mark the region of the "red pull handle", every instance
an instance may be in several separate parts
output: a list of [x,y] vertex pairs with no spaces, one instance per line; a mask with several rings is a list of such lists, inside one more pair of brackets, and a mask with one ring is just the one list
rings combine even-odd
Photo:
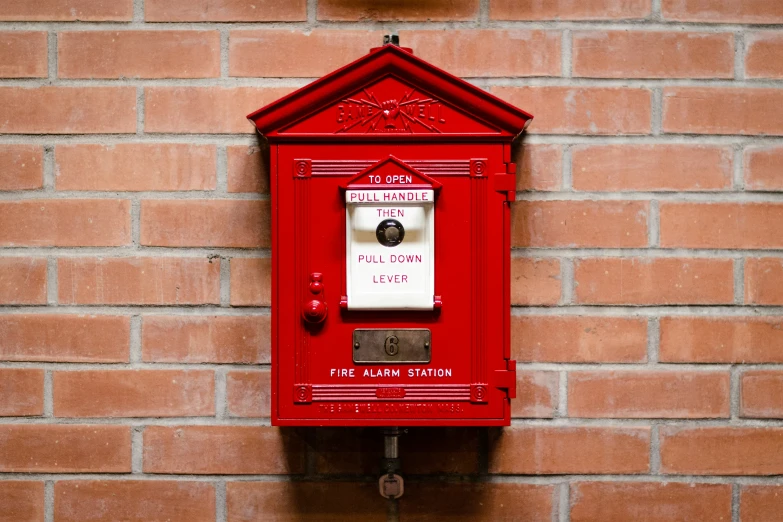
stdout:
[[323,322],[327,315],[327,305],[322,301],[314,299],[306,303],[302,311],[303,319],[309,323],[316,324]]
[[322,274],[314,272],[310,276],[310,282],[309,287],[310,291],[315,297],[304,304],[302,311],[302,316],[305,321],[312,324],[319,324],[325,320],[328,312],[326,303],[322,300],[324,288],[322,281]]

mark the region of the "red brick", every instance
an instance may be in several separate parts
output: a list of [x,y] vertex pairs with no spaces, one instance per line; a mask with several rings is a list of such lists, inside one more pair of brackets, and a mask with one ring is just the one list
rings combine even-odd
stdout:
[[661,362],[686,363],[783,363],[783,320],[777,317],[661,317],[660,322],[660,351],[659,358]]
[[512,474],[624,474],[645,473],[649,471],[649,455],[650,429],[645,427],[635,428],[589,427],[512,427],[490,434],[489,459],[489,473]]
[[230,263],[230,302],[232,306],[271,306],[271,258],[231,258]]
[[133,0],[37,0],[33,2],[26,0],[5,0],[0,5],[0,20],[19,21],[131,21],[133,14]]
[[493,94],[535,115],[539,115],[529,129],[530,133],[607,135],[624,134],[648,134],[651,129],[651,94],[649,90],[638,88],[589,87],[538,86],[531,87],[492,87]]
[[32,32],[12,31],[10,32],[0,32],[0,77],[7,78],[39,78],[46,77],[48,73],[47,48],[47,32]]
[[606,78],[734,78],[734,41],[732,33],[661,32],[655,31],[576,31],[573,35],[573,75],[577,77]]
[[[452,474],[478,474],[479,464],[479,430],[474,428],[437,428],[433,430],[421,430],[411,429],[400,440],[400,454],[406,456],[405,465],[406,472],[413,475]],[[315,471],[321,474],[363,474],[377,475],[381,472],[379,459],[383,454],[383,441],[378,439],[378,431],[371,429],[353,431],[349,435],[343,428],[324,429],[317,435]]]
[[558,145],[538,144],[526,144],[515,149],[515,161],[517,165],[517,190],[546,191],[555,191],[560,190],[562,183],[562,146]]
[[783,259],[777,258],[747,258],[745,264],[744,286],[745,290],[745,302],[749,304],[770,305],[778,305],[783,304]]
[[[377,475],[382,472],[379,459],[383,454],[383,442],[373,428],[361,428],[345,430],[339,427],[323,427],[315,432],[312,453],[314,457],[314,471],[319,474],[350,475]],[[433,433],[435,437],[440,437],[447,432],[435,429]],[[408,457],[406,463],[412,460]],[[421,464],[416,467],[421,469]]]
[[575,302],[586,304],[666,305],[673,304],[717,304],[733,302],[733,263],[731,259],[675,258],[588,258],[575,261]]
[[[732,180],[732,160],[733,152],[731,148],[705,145],[577,145],[572,150],[572,185],[575,190],[586,191],[701,191],[730,189]],[[633,158],[633,162],[628,162],[628,158]]]
[[137,257],[133,258],[62,258],[58,260],[59,284],[59,303],[64,304],[136,304],[159,305],[217,304],[220,299],[219,281],[220,261],[203,258],[166,258]]
[[142,340],[143,360],[150,362],[225,363],[257,364],[270,362],[270,316],[186,316],[144,316],[142,328]]
[[606,20],[646,18],[651,12],[651,0],[550,0],[543,2],[539,0],[490,0],[490,19],[495,20]]
[[71,31],[58,33],[58,78],[207,78],[220,76],[220,36],[218,31]]
[[783,511],[783,489],[778,485],[743,485],[740,489],[740,516],[742,522],[769,522],[780,516]]
[[662,0],[661,8],[664,18],[668,20],[703,22],[730,23],[734,22],[743,23],[751,23],[770,24],[783,22],[783,5],[767,0],[733,0],[729,2],[712,0]]
[[640,318],[634,318],[570,316],[512,316],[511,326],[512,358],[522,362],[604,363],[630,363],[645,362],[647,358],[647,320]]
[[[269,103],[293,91],[294,87],[237,87],[233,88],[213,87],[146,87],[145,92],[145,133],[206,133],[210,134],[231,133],[251,133],[255,131],[254,126],[245,118],[248,114]],[[2,107],[2,97],[0,97],[0,107]]]
[[461,482],[457,483],[434,482],[436,483],[419,483],[405,490],[405,502],[400,502],[400,514],[402,520],[414,522],[431,522],[437,520],[444,520],[460,522],[512,522],[516,521],[547,522],[554,520],[555,502],[556,494],[554,485],[542,484]]
[[4,201],[0,203],[0,245],[5,246],[120,246],[129,244],[131,240],[130,201],[117,199],[39,200],[41,199],[20,201]]
[[[405,456],[405,471],[411,475],[439,474],[476,474],[479,468],[479,430],[474,428],[409,429],[400,440],[400,454]],[[315,471],[319,474],[345,474],[377,475],[381,472],[379,458],[383,453],[383,441],[378,436],[378,431],[370,428],[350,431],[340,428],[321,429],[316,435],[315,451]]]
[[783,91],[778,89],[760,88],[712,88],[690,87],[666,87],[663,93],[663,130],[668,133],[750,135],[783,135]]
[[373,43],[380,44],[383,32],[379,31],[353,30],[317,30],[304,32],[280,29],[231,30],[230,39],[229,75],[233,76],[248,77],[319,77],[331,72],[354,60],[366,55]]
[[[560,74],[560,37],[559,33],[536,30],[456,30],[454,40],[443,40],[441,30],[404,31],[400,38],[421,57],[460,77],[493,76],[555,76]],[[369,49],[368,41],[380,42],[382,31],[317,30],[307,33],[284,30],[238,30],[231,33],[230,50],[230,75],[235,76],[268,77],[314,77],[321,76],[367,53]],[[489,61],[484,58],[490,53],[498,59]],[[289,56],[298,56],[297,60],[291,61]],[[506,53],[499,57],[498,52]]]
[[143,468],[145,473],[204,474],[277,474],[300,473],[304,472],[304,454],[301,440],[292,432],[270,427],[242,426],[148,426],[144,432]]
[[0,316],[0,339],[4,339],[0,346],[0,360],[15,361],[88,362],[110,363],[115,362],[129,362],[129,342],[130,323],[129,318],[120,316],[61,314],[10,314]]
[[561,294],[560,264],[558,259],[539,259],[511,257],[511,303],[515,305],[554,305],[559,302]]
[[0,304],[45,304],[47,288],[47,259],[36,258],[0,257]]
[[0,108],[4,116],[0,126],[0,134],[78,134],[136,133],[136,88],[128,86],[108,87],[67,87],[43,86],[34,88],[24,87],[0,87]]
[[141,244],[153,246],[211,246],[249,248],[270,246],[270,221],[268,201],[237,200],[146,200],[141,203]]
[[708,475],[780,475],[783,471],[783,454],[779,450],[783,441],[783,428],[703,427],[661,426],[659,434],[661,459],[661,472],[669,474]]
[[400,38],[404,45],[413,49],[416,55],[459,77],[512,77],[535,76],[561,76],[561,36],[559,32],[551,31],[520,29],[463,29],[449,31],[451,38],[443,38],[443,30],[426,30],[400,31]]
[[212,145],[157,143],[119,143],[113,145],[85,144],[57,145],[55,153],[56,190],[123,191],[167,191],[214,190],[216,185],[216,147]]
[[215,412],[214,395],[214,372],[205,370],[86,370],[82,371],[56,371],[53,375],[53,393],[54,415],[60,417],[134,417],[213,416]]
[[769,78],[778,79],[783,78],[783,60],[780,58],[783,53],[783,34],[778,32],[774,33],[754,33],[746,34],[745,47],[746,47],[745,66],[745,76],[748,78]]
[[662,247],[768,249],[783,247],[783,237],[780,233],[780,223],[783,218],[783,204],[771,203],[685,203],[664,202],[660,203],[660,242]]
[[342,521],[383,522],[387,520],[385,503],[379,499],[377,483],[364,482],[322,481],[314,482],[288,481],[283,482],[263,481],[258,482],[238,481],[227,481],[226,488],[227,522],[284,522],[303,521],[335,522]]
[[750,190],[769,191],[779,191],[783,190],[783,171],[779,167],[783,161],[783,147],[752,147],[745,150],[744,155],[744,176],[745,188]]
[[44,482],[26,480],[24,481],[0,481],[0,522],[44,522]]
[[519,247],[565,247],[586,248],[595,247],[616,248],[645,247],[648,243],[647,223],[649,206],[647,202],[635,201],[520,201],[513,205],[511,211],[511,245]]
[[190,481],[122,480],[101,481],[97,480],[61,480],[55,482],[54,490],[55,500],[54,508],[55,518],[58,522],[112,522],[120,520],[127,522],[145,522],[154,520],[169,521],[212,522],[215,518],[215,492],[212,483]]
[[145,21],[150,22],[228,22],[239,21],[250,22],[273,21],[306,21],[306,0],[255,0],[251,2],[238,2],[234,0],[145,0]]
[[517,398],[511,401],[511,418],[550,418],[554,417],[558,402],[558,394],[559,376],[558,372],[544,371],[517,371],[517,379],[516,384]]
[[[386,520],[386,505],[377,499],[377,485],[364,482],[241,482],[227,483],[228,522],[249,522],[259,520],[274,522],[290,521],[294,517],[332,522],[340,520],[371,522],[382,522]],[[400,515],[403,520],[414,522],[445,520],[461,522],[508,522],[519,520],[542,522],[552,520],[554,485],[500,483],[416,483],[415,487],[406,488],[404,503],[400,503]]]
[[699,520],[731,520],[732,500],[732,486],[727,484],[634,482],[579,482],[571,485],[571,506],[570,521],[575,522],[599,521],[604,522],[622,522],[634,520],[643,520],[647,522],[687,522]]
[[627,371],[586,371],[568,373],[568,413],[570,417],[605,418],[727,418],[729,414],[729,398],[730,392],[729,373],[722,372]]
[[479,6],[479,0],[433,0],[425,2],[380,3],[373,0],[354,0],[347,2],[340,0],[320,0],[317,5],[317,20],[346,21],[456,21],[475,20],[478,14]]
[[748,371],[741,376],[741,413],[743,417],[766,418],[783,418],[783,372],[777,371]]
[[405,467],[411,475],[438,474],[453,474],[466,475],[479,473],[480,467],[480,429],[474,428],[448,427],[431,429],[411,429],[400,439],[399,448],[400,455],[407,456]]
[[35,416],[43,414],[43,401],[44,371],[39,369],[15,369],[0,369],[0,416]]
[[231,416],[240,417],[271,417],[271,373],[268,369],[258,371],[241,371],[229,372],[226,379],[228,408],[228,412]]
[[27,424],[23,425],[0,425],[0,440],[4,441],[0,449],[0,472],[101,473],[129,473],[131,469],[131,445],[130,428],[126,426],[98,425],[56,425]]
[[43,147],[36,145],[21,145],[9,144],[0,146],[0,190],[15,190],[38,189],[43,187]]
[[270,174],[268,169],[269,157],[268,149],[262,150],[257,146],[227,146],[227,189],[229,193],[246,192],[265,194],[269,192],[269,186]]

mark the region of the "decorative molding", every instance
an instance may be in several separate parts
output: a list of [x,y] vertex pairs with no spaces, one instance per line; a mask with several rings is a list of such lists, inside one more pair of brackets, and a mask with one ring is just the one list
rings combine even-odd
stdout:
[[295,159],[293,172],[295,177],[310,177],[312,172],[312,161],[309,159]]
[[487,159],[470,159],[470,175],[473,177],[483,177],[487,176]]
[[481,174],[486,172],[486,165],[483,160],[471,160],[471,172],[476,174],[471,177],[471,249],[470,253],[471,267],[471,351],[471,383],[486,383],[486,340],[487,318],[487,242],[486,238],[487,204],[487,176]]
[[[471,400],[471,387],[467,385],[407,385],[381,386],[372,384],[368,385],[326,385],[312,384],[312,402],[348,402],[409,401],[454,402],[466,402]],[[386,393],[385,390],[391,390],[395,393]]]
[[304,404],[311,403],[313,399],[313,390],[311,385],[307,384],[295,384],[294,387],[293,398],[294,396],[294,402],[298,404]]
[[486,384],[470,384],[470,402],[475,403],[484,403],[488,402],[488,392]]
[[[311,175],[316,176],[332,176],[339,177],[355,175],[378,162],[381,158],[370,160],[312,160],[311,165]],[[402,162],[428,176],[467,176],[471,173],[469,160],[407,160],[401,159]]]
[[[309,274],[310,222],[310,164],[310,160],[295,160],[294,193],[295,218],[294,229],[294,244],[295,274]],[[309,367],[310,331],[306,328],[300,327],[295,329],[294,365],[295,373],[295,382],[305,385],[310,384]],[[295,302],[296,310],[295,317],[302,318],[302,305],[307,302],[310,295],[310,278],[294,281],[295,290],[297,298]],[[302,167],[303,175],[298,175],[300,166]]]

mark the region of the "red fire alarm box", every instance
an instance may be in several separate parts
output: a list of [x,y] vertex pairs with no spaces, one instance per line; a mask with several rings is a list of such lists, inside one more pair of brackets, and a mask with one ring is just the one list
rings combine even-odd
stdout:
[[528,114],[414,56],[410,50],[389,44],[257,111],[248,117],[270,144],[272,217],[272,422],[276,425],[318,426],[509,425],[511,399],[515,394],[515,361],[510,360],[509,323],[510,202],[515,198],[515,166],[511,161],[511,143],[533,118]]

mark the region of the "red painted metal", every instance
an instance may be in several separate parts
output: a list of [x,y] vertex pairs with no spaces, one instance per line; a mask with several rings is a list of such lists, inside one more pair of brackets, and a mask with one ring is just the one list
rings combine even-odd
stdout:
[[[515,362],[510,360],[509,323],[510,201],[514,201],[515,167],[510,158],[511,142],[530,123],[532,116],[414,56],[410,50],[388,44],[248,116],[270,143],[271,170],[273,303],[272,312],[272,420],[274,425],[388,426],[509,425],[510,399],[515,396]],[[349,307],[346,277],[346,189],[434,189],[434,292],[431,310],[358,310]],[[353,334],[356,329],[400,330],[410,327],[431,330],[430,362],[387,365],[353,363]]]

